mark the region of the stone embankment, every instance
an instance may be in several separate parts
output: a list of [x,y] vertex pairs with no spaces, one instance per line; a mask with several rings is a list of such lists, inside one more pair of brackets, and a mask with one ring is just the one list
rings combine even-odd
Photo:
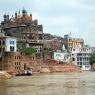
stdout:
[[69,64],[65,63],[67,64],[62,64],[52,65],[48,65],[42,66],[42,68],[40,72],[45,73],[46,72],[50,73],[48,72],[81,72],[81,69],[76,66],[73,64]]
[[7,79],[13,77],[5,71],[0,71],[0,79]]

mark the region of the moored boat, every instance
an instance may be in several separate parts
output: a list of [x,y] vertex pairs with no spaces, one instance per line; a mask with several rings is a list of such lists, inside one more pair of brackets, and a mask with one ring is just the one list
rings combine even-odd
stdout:
[[31,76],[32,75],[32,71],[28,70],[23,71],[25,72],[19,72],[15,75],[18,76]]

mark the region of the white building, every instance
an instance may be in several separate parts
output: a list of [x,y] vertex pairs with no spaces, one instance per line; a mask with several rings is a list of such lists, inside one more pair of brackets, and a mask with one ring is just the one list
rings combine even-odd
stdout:
[[86,46],[80,47],[82,46],[77,46],[73,47],[71,55],[72,60],[72,64],[73,63],[78,66],[83,70],[90,70],[91,66],[90,65],[89,59],[91,52],[91,51],[90,47]]
[[0,37],[0,43],[1,49],[0,47],[0,52],[16,52],[17,50],[17,42],[16,38],[12,37]]
[[54,53],[54,60],[56,60],[60,62],[65,62],[69,63],[70,61],[70,53],[69,55],[65,49],[64,44],[62,50],[58,50],[55,52]]
[[5,40],[5,51],[8,52],[16,52],[17,50],[17,42],[16,38],[12,37],[6,37]]

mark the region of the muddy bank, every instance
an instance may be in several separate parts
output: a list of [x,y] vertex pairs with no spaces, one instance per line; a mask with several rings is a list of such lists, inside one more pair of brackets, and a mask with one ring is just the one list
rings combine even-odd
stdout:
[[0,71],[0,79],[7,79],[13,77],[5,71]]

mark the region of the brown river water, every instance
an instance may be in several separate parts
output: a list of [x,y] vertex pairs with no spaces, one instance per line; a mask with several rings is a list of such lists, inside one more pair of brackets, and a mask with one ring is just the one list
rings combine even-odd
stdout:
[[15,77],[11,79],[4,80],[0,80],[0,95],[95,95],[95,72],[83,72],[81,73],[58,73],[42,74],[38,74],[31,76],[23,76],[23,77],[21,76]]

